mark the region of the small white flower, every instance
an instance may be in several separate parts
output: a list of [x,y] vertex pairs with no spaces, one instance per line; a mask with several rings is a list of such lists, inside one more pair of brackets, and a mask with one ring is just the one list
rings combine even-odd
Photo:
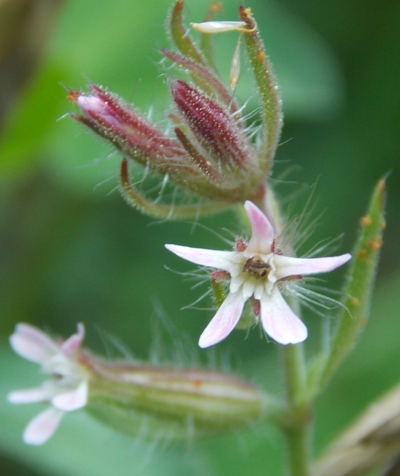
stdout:
[[199,346],[204,348],[215,344],[227,337],[237,324],[241,316],[245,302],[252,297],[259,305],[259,313],[262,325],[266,333],[280,344],[294,344],[304,341],[307,337],[307,330],[304,324],[296,315],[284,299],[280,290],[289,279],[300,279],[304,275],[326,272],[333,270],[350,260],[350,254],[332,257],[318,258],[297,258],[282,255],[276,248],[276,239],[273,228],[268,219],[252,202],[246,201],[244,206],[252,228],[252,237],[248,243],[238,240],[235,251],[222,251],[192,248],[170,244],[165,247],[180,257],[196,264],[224,271],[230,279],[230,292],[200,337]]
[[9,401],[16,404],[40,402],[50,403],[51,407],[38,415],[29,423],[24,432],[23,438],[26,444],[40,445],[46,442],[53,434],[57,428],[65,412],[76,410],[85,406],[87,402],[88,388],[88,376],[83,367],[77,360],[76,356],[84,337],[84,328],[83,324],[78,324],[77,332],[64,342],[58,342],[50,338],[44,333],[32,326],[22,323],[17,325],[14,334],[9,338],[12,349],[21,356],[33,362],[40,364],[43,372],[51,375],[50,379],[46,380],[41,387],[11,392],[8,396]]

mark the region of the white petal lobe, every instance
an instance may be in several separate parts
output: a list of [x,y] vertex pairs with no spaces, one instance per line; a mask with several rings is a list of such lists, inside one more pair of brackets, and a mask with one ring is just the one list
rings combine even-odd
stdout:
[[222,304],[213,318],[200,337],[199,342],[200,347],[205,348],[218,343],[228,336],[234,328],[239,320],[242,312],[245,301],[240,292],[235,293],[230,293]]
[[32,445],[42,445],[54,434],[65,412],[51,407],[50,409],[46,410],[38,415],[29,423],[24,432],[23,437],[25,443]]
[[221,270],[226,270],[232,265],[232,256],[236,252],[226,251],[210,250],[198,248],[194,248],[183,246],[170,244],[166,244],[165,247],[170,251],[180,257],[198,265],[207,266]]
[[26,324],[18,324],[14,333],[10,338],[10,343],[13,350],[21,356],[35,363],[42,364],[48,360],[53,355],[59,351],[58,346],[45,334],[34,327]]
[[284,345],[291,344],[295,344],[304,341],[307,337],[307,329],[303,322],[298,318],[286,302],[277,288],[273,289],[272,296],[264,295],[261,301],[261,322],[266,333],[277,342]]
[[351,259],[351,254],[345,254],[335,257],[313,258],[299,258],[277,255],[274,256],[274,261],[276,268],[275,274],[278,280],[290,276],[314,274],[328,272],[333,270],[341,266]]

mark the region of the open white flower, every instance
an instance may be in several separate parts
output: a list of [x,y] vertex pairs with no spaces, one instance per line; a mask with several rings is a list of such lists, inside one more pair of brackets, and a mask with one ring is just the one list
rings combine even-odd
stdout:
[[313,258],[299,258],[282,255],[276,248],[276,237],[272,226],[267,217],[251,201],[246,201],[244,206],[252,227],[252,237],[247,244],[242,240],[237,241],[235,251],[224,251],[201,249],[169,244],[165,247],[180,257],[196,264],[222,270],[230,279],[230,292],[200,337],[199,346],[204,348],[215,344],[227,337],[237,324],[241,316],[245,302],[251,297],[257,304],[262,325],[266,333],[280,344],[294,344],[304,341],[307,336],[307,330],[304,324],[296,315],[282,296],[280,289],[291,279],[300,279],[304,275],[326,272],[333,270],[347,262],[351,257],[350,253],[335,257]]
[[88,386],[88,377],[83,367],[77,360],[76,356],[84,337],[84,328],[83,324],[78,324],[77,332],[64,342],[57,342],[33,326],[21,323],[17,325],[14,333],[10,338],[10,343],[14,351],[24,358],[41,365],[42,371],[52,376],[47,380],[40,387],[10,392],[7,399],[14,404],[41,402],[47,402],[52,406],[38,415],[29,423],[24,432],[23,438],[26,444],[40,445],[46,442],[53,434],[57,428],[65,412],[72,411],[83,407],[87,404]]

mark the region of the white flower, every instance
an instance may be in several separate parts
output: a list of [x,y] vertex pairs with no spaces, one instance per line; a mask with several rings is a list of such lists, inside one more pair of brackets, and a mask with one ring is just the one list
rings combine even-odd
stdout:
[[51,407],[38,415],[29,423],[24,432],[23,438],[26,444],[40,445],[46,442],[53,434],[57,428],[65,412],[72,411],[83,407],[87,404],[88,386],[88,377],[82,365],[77,361],[76,356],[84,337],[84,328],[83,324],[78,324],[77,332],[64,342],[58,342],[50,338],[44,333],[32,326],[25,324],[18,324],[14,333],[10,338],[10,343],[14,351],[24,358],[41,365],[43,372],[51,375],[50,379],[46,380],[41,387],[11,392],[8,396],[9,401],[16,404],[25,403],[43,402],[50,403]]
[[276,248],[276,239],[273,228],[266,216],[251,201],[246,201],[244,206],[252,227],[252,237],[247,244],[242,240],[237,240],[236,251],[224,251],[201,249],[169,244],[166,248],[182,258],[199,265],[210,267],[223,271],[230,279],[230,292],[199,339],[199,346],[204,348],[215,344],[227,337],[237,324],[241,316],[245,302],[251,297],[257,303],[262,326],[267,334],[280,344],[294,344],[304,341],[307,336],[307,329],[286,302],[280,291],[289,279],[300,279],[305,275],[331,271],[347,262],[351,257],[350,253],[335,257],[315,258],[297,258],[282,255]]

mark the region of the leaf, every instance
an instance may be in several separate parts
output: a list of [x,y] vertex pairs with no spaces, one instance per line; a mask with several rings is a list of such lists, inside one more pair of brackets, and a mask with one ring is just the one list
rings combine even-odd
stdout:
[[384,215],[386,192],[386,183],[383,178],[378,183],[374,190],[370,204],[365,216],[361,218],[359,237],[353,252],[353,258],[348,272],[346,284],[343,291],[343,306],[337,319],[337,326],[331,341],[330,351],[319,363],[318,378],[315,374],[316,367],[311,369],[310,373],[315,380],[317,392],[324,388],[336,370],[353,348],[360,334],[365,327],[369,318],[371,300],[382,242],[383,231],[385,226]]

